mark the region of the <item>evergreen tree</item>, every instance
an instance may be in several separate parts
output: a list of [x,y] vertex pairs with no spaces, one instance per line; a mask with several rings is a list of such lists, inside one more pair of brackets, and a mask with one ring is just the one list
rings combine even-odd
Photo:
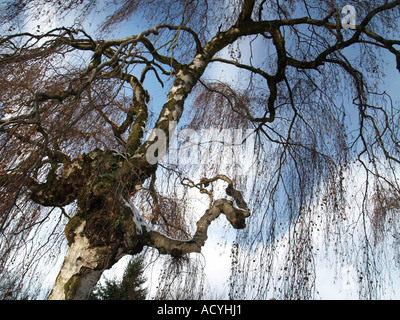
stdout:
[[122,280],[119,281],[115,279],[110,280],[106,280],[104,285],[100,286],[96,291],[92,292],[91,297],[92,300],[145,300],[147,293],[147,289],[141,286],[146,282],[146,278],[143,275],[143,262],[140,257],[136,257],[129,262],[125,269],[124,274]]

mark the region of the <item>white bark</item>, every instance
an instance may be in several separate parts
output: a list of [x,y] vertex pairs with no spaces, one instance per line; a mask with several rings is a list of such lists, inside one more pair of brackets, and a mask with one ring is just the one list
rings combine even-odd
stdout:
[[[83,232],[86,222],[83,221],[75,230],[74,242],[70,245],[62,267],[54,285],[53,289],[48,298],[50,300],[63,300],[71,298],[76,299],[87,299],[94,284],[97,282],[105,268],[98,269],[104,262],[104,258],[107,251],[107,247],[95,248],[89,248],[89,240],[85,237]],[[74,276],[76,277],[75,281],[79,281],[80,285],[74,290],[72,280]],[[83,268],[91,269],[83,275],[82,274]],[[72,293],[74,297],[69,297]]]

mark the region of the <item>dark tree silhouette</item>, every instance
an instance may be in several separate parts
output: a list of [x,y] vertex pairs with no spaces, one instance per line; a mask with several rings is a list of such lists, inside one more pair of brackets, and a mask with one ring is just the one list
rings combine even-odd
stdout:
[[104,285],[99,286],[96,291],[91,293],[90,299],[95,300],[143,300],[146,298],[147,290],[142,287],[147,280],[143,277],[143,262],[140,257],[136,257],[128,262],[127,266],[125,268],[124,273],[122,279],[118,281],[114,279],[110,280],[106,280]]

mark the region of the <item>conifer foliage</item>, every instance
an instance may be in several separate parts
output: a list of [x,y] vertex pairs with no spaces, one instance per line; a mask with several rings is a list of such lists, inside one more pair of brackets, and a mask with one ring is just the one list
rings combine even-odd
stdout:
[[143,284],[146,282],[146,278],[143,275],[143,260],[139,257],[135,257],[130,260],[125,269],[122,279],[118,281],[117,279],[106,280],[104,285],[101,285],[93,291],[90,297],[91,300],[144,300],[146,297],[147,289],[143,288]]

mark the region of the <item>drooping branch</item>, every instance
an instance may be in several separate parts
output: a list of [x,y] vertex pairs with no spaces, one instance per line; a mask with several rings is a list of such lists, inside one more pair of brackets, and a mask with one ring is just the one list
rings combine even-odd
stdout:
[[[195,233],[191,240],[181,240],[173,239],[157,231],[151,231],[147,232],[148,239],[146,243],[147,245],[158,249],[161,254],[169,254],[174,257],[179,257],[185,254],[193,252],[200,252],[208,237],[207,232],[209,227],[213,221],[219,217],[221,213],[225,214],[227,219],[235,229],[242,229],[246,227],[245,219],[251,215],[241,193],[233,187],[232,181],[227,177],[223,175],[218,175],[209,179],[202,179],[200,183],[192,186],[195,187],[199,187],[202,191],[208,184],[217,180],[223,180],[227,182],[226,194],[233,197],[234,201],[226,199],[218,199],[207,209],[202,217],[196,223],[197,228]],[[236,203],[237,207],[233,204]]]

